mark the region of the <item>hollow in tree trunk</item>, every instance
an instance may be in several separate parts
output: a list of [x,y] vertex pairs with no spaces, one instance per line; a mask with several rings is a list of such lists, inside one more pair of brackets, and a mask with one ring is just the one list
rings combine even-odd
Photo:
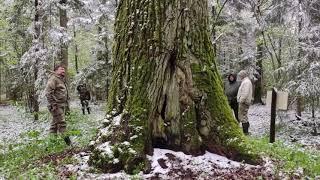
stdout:
[[109,92],[107,110],[107,117],[95,140],[91,142],[93,153],[88,162],[106,172],[114,172],[123,169],[127,172],[133,173],[148,169],[149,163],[145,154],[152,154],[154,147],[167,148],[182,151],[188,154],[198,155],[207,150],[236,159],[250,160],[254,156],[250,154],[243,135],[233,116],[223,92],[222,83],[214,59],[213,48],[211,43],[208,22],[208,6],[206,0],[167,0],[157,1],[123,0],[119,2],[115,28],[115,42],[113,50],[114,59],[112,80]]

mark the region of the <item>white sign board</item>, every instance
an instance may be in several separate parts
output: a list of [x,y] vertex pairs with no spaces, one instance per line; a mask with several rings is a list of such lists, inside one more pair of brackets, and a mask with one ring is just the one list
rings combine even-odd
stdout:
[[[287,110],[288,108],[288,94],[289,96],[288,92],[278,91],[277,92],[277,96],[276,109],[283,110]],[[271,107],[272,91],[267,91],[267,97],[266,102],[268,107]]]

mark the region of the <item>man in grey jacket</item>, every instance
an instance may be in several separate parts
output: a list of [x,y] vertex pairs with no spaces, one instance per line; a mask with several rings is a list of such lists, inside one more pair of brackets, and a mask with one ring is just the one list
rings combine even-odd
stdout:
[[239,104],[239,119],[242,124],[244,134],[248,135],[249,133],[249,127],[250,125],[248,119],[248,111],[252,101],[252,95],[253,89],[251,81],[248,76],[248,75],[247,71],[243,70],[241,70],[238,74],[238,75],[241,80],[242,81],[238,91],[237,97],[237,101]]

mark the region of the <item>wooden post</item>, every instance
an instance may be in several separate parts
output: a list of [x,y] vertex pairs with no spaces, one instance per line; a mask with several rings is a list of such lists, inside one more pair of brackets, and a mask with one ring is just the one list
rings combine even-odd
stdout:
[[270,130],[270,143],[276,142],[275,141],[275,127],[276,111],[276,105],[277,97],[277,93],[275,88],[272,89],[272,94],[271,109],[271,113]]

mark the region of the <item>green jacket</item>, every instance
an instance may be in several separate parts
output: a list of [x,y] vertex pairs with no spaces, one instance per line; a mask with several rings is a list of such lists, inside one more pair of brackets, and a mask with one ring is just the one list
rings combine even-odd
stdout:
[[68,94],[68,90],[64,78],[55,74],[52,74],[49,78],[49,80],[48,80],[45,92],[46,97],[49,104],[50,105],[67,106],[69,97]]

